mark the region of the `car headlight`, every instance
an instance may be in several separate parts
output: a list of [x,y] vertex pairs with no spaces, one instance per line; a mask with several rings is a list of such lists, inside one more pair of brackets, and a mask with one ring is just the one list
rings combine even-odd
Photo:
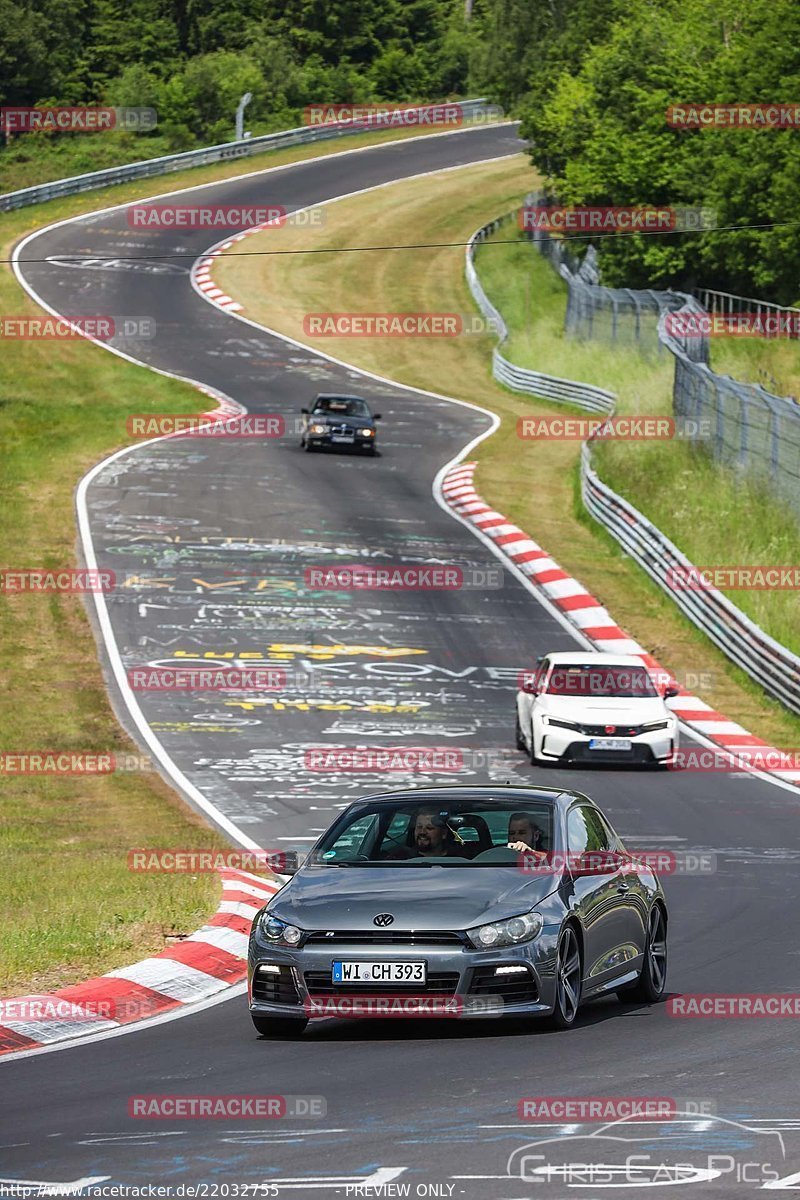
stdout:
[[466,931],[474,947],[480,949],[490,949],[507,947],[529,941],[536,937],[543,927],[543,918],[538,912],[523,914],[504,920],[471,928]]
[[374,430],[370,428],[360,428],[359,433],[361,436],[368,437],[374,436]]
[[259,929],[263,936],[272,943],[280,945],[296,946],[300,944],[305,932],[299,928],[284,922],[266,910],[259,919]]
[[543,723],[549,725],[576,731],[581,729],[579,723],[543,716]]
[[669,728],[672,723],[669,719],[668,719],[646,723],[641,726],[642,732],[647,732]]
[[324,424],[316,423],[312,423],[309,428],[309,432],[316,434],[324,434],[327,428]]

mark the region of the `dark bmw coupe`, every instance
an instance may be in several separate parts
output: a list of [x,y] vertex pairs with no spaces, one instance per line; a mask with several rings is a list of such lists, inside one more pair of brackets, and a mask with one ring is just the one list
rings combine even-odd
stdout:
[[632,857],[598,807],[582,793],[555,789],[463,786],[398,792],[369,797],[349,806],[318,841],[305,862],[254,919],[249,944],[249,1008],[260,1035],[299,1035],[310,1018],[330,1016],[479,1016],[548,1017],[557,1028],[570,1028],[583,1001],[610,993],[640,1003],[656,1003],[665,991],[667,960],[667,908],[660,883],[643,860]]
[[376,423],[381,417],[380,413],[372,413],[366,401],[358,397],[334,394],[320,394],[316,398],[310,411],[303,408],[300,444],[307,452],[323,447],[360,449],[375,455],[377,431]]

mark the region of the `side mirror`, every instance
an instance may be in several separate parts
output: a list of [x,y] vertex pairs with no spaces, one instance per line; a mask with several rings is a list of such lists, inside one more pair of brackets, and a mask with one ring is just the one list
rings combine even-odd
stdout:
[[538,695],[539,689],[535,684],[535,672],[531,671],[519,671],[518,682],[519,690],[527,694],[534,695]]
[[383,417],[381,413],[377,413],[373,414],[373,420],[379,420]]
[[292,876],[304,865],[306,855],[293,849],[285,853],[284,860],[279,870],[276,867],[276,873],[281,875]]
[[666,700],[678,696],[680,692],[679,686],[675,684],[670,684],[665,687],[663,693],[663,698]]
[[308,415],[309,411],[309,409],[303,406],[300,410],[302,414],[304,414]]
[[623,858],[618,852],[605,850],[589,851],[576,855],[570,855],[570,869],[573,877],[585,877],[597,875],[603,876],[615,874],[622,864]]

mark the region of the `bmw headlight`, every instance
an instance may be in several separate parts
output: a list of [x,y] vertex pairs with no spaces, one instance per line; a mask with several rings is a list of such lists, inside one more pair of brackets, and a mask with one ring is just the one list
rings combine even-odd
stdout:
[[471,928],[466,931],[474,947],[480,949],[490,949],[507,947],[530,941],[538,935],[544,924],[541,914],[534,912],[523,914],[504,920]]
[[326,425],[319,423],[312,423],[309,428],[309,432],[313,434],[324,434],[327,428]]
[[279,945],[296,946],[300,944],[305,932],[299,928],[284,922],[266,910],[259,920],[259,929],[264,938],[274,944]]
[[365,427],[358,430],[361,436],[368,437],[374,436],[374,430]]

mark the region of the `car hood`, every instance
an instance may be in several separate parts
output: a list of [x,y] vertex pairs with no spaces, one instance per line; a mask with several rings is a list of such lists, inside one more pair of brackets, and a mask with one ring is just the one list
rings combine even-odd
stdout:
[[583,698],[542,695],[541,711],[558,718],[592,724],[604,723],[623,725],[634,725],[666,718],[670,713],[661,697],[627,699],[617,698],[589,697]]
[[320,415],[312,414],[309,419],[310,423],[319,424],[323,424],[329,427],[334,427],[345,426],[348,430],[363,427],[373,428],[373,421],[371,418],[346,415],[340,415],[326,414]]
[[557,882],[552,875],[526,874],[514,866],[502,867],[439,866],[411,867],[401,865],[390,867],[303,867],[276,896],[269,909],[281,919],[305,929],[345,930],[372,929],[375,915],[390,912],[394,918],[392,932],[408,930],[458,930],[528,911],[556,889]]

